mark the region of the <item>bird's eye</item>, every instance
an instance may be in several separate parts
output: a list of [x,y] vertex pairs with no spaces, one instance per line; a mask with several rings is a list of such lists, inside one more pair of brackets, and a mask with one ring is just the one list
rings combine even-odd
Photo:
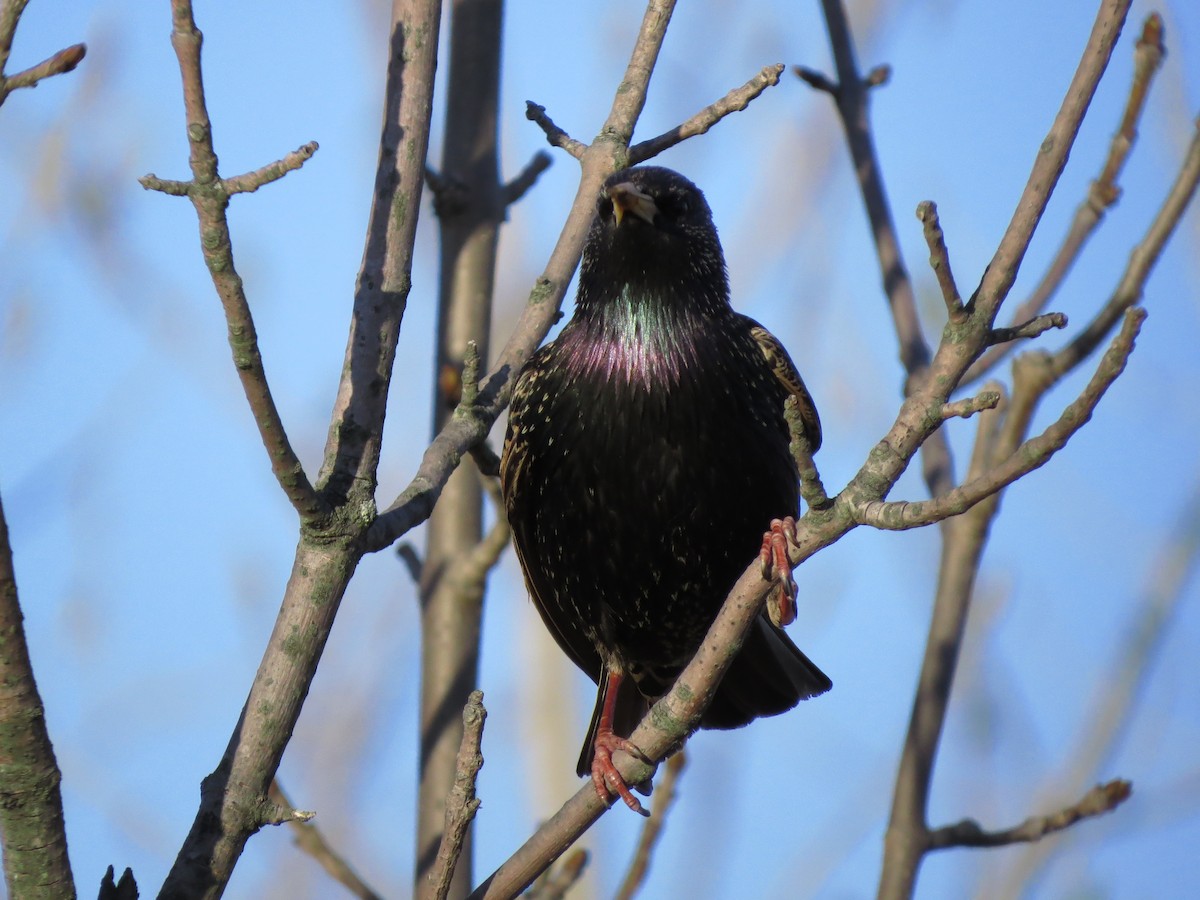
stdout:
[[687,198],[669,194],[655,200],[661,213],[670,220],[678,221],[686,218],[690,211],[690,205]]

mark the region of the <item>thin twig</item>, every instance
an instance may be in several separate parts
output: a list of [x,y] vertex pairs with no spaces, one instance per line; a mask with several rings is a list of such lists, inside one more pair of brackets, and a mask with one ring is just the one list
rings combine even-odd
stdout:
[[925,501],[870,501],[854,511],[859,524],[887,530],[903,530],[926,525],[958,515],[1049,461],[1090,418],[1103,395],[1124,369],[1146,314],[1144,309],[1136,307],[1127,311],[1124,324],[1084,390],[1043,433],[1024,442],[1016,451],[990,470],[942,495]]
[[[932,354],[921,328],[912,283],[903,259],[869,122],[867,80],[860,75],[847,15],[841,0],[822,0],[822,8],[837,73],[836,84],[810,70],[797,68],[797,74],[815,88],[828,92],[833,99],[844,130],[874,242],[884,290],[898,340],[899,355],[906,374],[905,394],[911,396],[927,375]],[[955,480],[949,444],[944,434],[936,432],[923,442],[921,453],[923,476],[932,497],[951,489]]]
[[[1138,123],[1143,112],[1150,85],[1164,58],[1162,18],[1155,12],[1146,18],[1134,55],[1134,72],[1130,91],[1119,127],[1111,142],[1108,155],[1100,174],[1091,184],[1087,194],[1077,209],[1067,233],[1047,271],[1030,296],[1015,309],[1011,321],[1018,322],[1034,318],[1043,310],[1057,291],[1078,258],[1087,241],[1102,222],[1107,211],[1117,200],[1121,193],[1117,179],[1136,140]],[[971,383],[989,371],[1011,351],[1012,347],[996,346],[981,356],[964,375],[963,384]]]
[[[320,864],[327,874],[361,900],[381,900],[381,896],[366,885],[341,854],[330,845],[321,830],[310,821],[314,814],[305,813],[290,820],[288,826],[292,829],[296,846]],[[272,780],[268,794],[268,799],[282,808],[291,809],[293,805],[277,780]]]
[[[196,25],[190,0],[172,0],[173,28],[171,39],[180,67],[193,178],[190,183],[166,182],[151,175],[140,180],[144,187],[175,195],[183,193],[191,199],[199,220],[202,252],[215,288],[224,309],[234,364],[277,481],[303,520],[312,521],[325,515],[329,508],[311,484],[289,440],[266,377],[252,315],[242,281],[235,268],[226,211],[231,191],[228,183],[219,178],[211,125],[204,94],[201,61],[202,36]],[[248,191],[256,178],[265,183],[300,165],[317,145],[309,144],[275,164],[232,180]]]
[[1094,787],[1076,803],[1049,815],[1031,817],[1014,827],[998,831],[986,831],[975,821],[970,819],[929,831],[927,850],[937,850],[955,847],[995,847],[1021,843],[1029,843],[1063,830],[1083,819],[1097,816],[1112,811],[1131,796],[1132,788],[1130,782],[1118,779]]
[[63,49],[37,64],[10,76],[4,76],[0,69],[0,105],[6,98],[7,94],[16,89],[34,87],[43,79],[73,71],[86,55],[86,44],[78,43]]
[[975,396],[947,403],[942,407],[941,415],[944,420],[956,417],[968,418],[986,409],[994,409],[999,403],[1001,399],[1001,393],[997,390],[982,390]]
[[621,885],[614,896],[614,900],[632,900],[643,885],[649,870],[654,851],[665,827],[667,815],[676,797],[677,782],[686,764],[685,750],[681,750],[667,760],[664,771],[655,787],[652,815],[643,823],[635,852]]
[[526,101],[526,118],[536,123],[543,131],[549,144],[564,150],[576,159],[582,159],[587,145],[573,138],[564,130],[555,124],[546,113],[545,107],[531,101]]
[[1179,221],[1195,196],[1200,179],[1200,119],[1196,119],[1195,130],[1182,166],[1163,204],[1142,240],[1134,247],[1126,268],[1112,296],[1103,308],[1072,341],[1055,355],[1052,368],[1059,375],[1064,374],[1089,355],[1104,338],[1125,310],[1140,299],[1147,279]]
[[0,781],[0,835],[6,884],[16,897],[27,889],[31,895],[73,897],[75,892],[68,854],[60,786],[61,776],[46,725],[45,709],[37,687],[25,634],[7,522],[0,502],[0,744],[3,748],[4,777]]
[[289,153],[281,159],[253,171],[221,180],[229,194],[254,192],[263,186],[280,179],[290,172],[298,169],[316,153],[319,148],[318,142],[312,141]]
[[1014,327],[1002,327],[992,329],[988,341],[993,344],[1007,343],[1023,339],[1029,339],[1039,336],[1049,330],[1066,328],[1068,321],[1067,316],[1062,313],[1057,312],[1039,315]]
[[119,880],[114,881],[114,867],[109,865],[102,879],[98,895],[98,900],[138,900],[139,892],[131,869],[127,867]]
[[428,876],[428,892],[423,892],[422,896],[439,900],[445,900],[449,892],[454,871],[462,850],[468,827],[480,805],[480,801],[476,795],[476,779],[484,761],[481,750],[482,734],[487,714],[483,704],[483,691],[475,690],[469,695],[462,717],[464,727],[462,740],[457,759],[454,782],[445,804],[445,824],[442,839],[435,862]]
[[1039,148],[1028,180],[1007,228],[972,300],[991,323],[1010,291],[1036,228],[1063,171],[1094,93],[1106,68],[1125,21],[1132,0],[1103,0],[1079,64],[1049,131]]
[[[309,502],[316,492],[304,482],[280,478],[304,518],[280,609],[238,722],[216,769],[202,781],[200,804],[190,830],[161,889],[162,896],[183,896],[214,900],[222,894],[249,837],[258,829],[261,803],[294,730],[346,588],[364,551],[363,538],[374,514],[379,442],[411,261],[416,211],[427,148],[440,15],[439,0],[397,0],[390,25],[381,156],[363,266],[351,321],[351,335],[332,417],[317,501],[338,510],[329,522]],[[205,234],[204,248],[211,265],[229,256],[220,194],[208,198],[201,187],[218,182],[199,74],[200,38],[188,0],[172,0],[173,38],[183,74],[193,173],[198,186],[191,197],[217,206],[221,231]],[[272,463],[279,468],[278,419],[255,415],[273,448]],[[244,304],[240,282],[231,270],[219,274],[238,305]],[[247,338],[230,324],[236,347]],[[261,371],[256,351],[247,364]]]
[[784,68],[783,63],[765,67],[744,85],[731,90],[722,98],[699,112],[678,126],[656,137],[632,146],[629,151],[629,165],[635,165],[650,159],[688,138],[706,133],[720,120],[734,112],[742,111],[769,87],[777,85]]
[[539,150],[517,176],[503,186],[502,191],[502,201],[506,207],[517,203],[536,183],[541,174],[549,168],[552,163],[552,156],[543,150]]
[[809,508],[818,509],[828,508],[830,502],[817,468],[807,436],[798,400],[790,395],[785,402],[785,420],[788,424],[790,436],[790,450],[798,469],[801,496]]
[[956,323],[962,321],[966,315],[960,294],[951,271],[949,256],[935,203],[931,201],[924,201],[917,205],[917,219],[922,222],[925,238],[930,250],[930,265],[934,272],[947,310],[949,322]]
[[396,548],[396,553],[404,565],[414,584],[420,584],[423,562],[416,548],[410,543],[406,541],[398,544]]

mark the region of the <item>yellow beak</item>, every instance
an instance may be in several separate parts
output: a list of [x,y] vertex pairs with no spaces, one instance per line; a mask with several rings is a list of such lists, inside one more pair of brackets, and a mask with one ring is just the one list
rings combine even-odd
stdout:
[[615,222],[619,226],[626,215],[634,215],[652,225],[658,212],[657,207],[652,197],[642,191],[631,182],[622,182],[608,189],[608,193],[613,206]]

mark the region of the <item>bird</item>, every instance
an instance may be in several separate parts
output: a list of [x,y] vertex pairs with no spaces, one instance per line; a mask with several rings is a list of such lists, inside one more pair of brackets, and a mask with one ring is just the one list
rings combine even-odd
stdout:
[[665,694],[698,648],[729,591],[758,552],[766,575],[778,569],[780,598],[757,618],[701,720],[700,728],[728,729],[783,712],[832,688],[831,680],[799,650],[780,627],[794,619],[794,589],[786,552],[798,512],[798,472],[783,411],[791,396],[811,452],[821,444],[821,426],[815,404],[784,347],[764,326],[732,308],[725,259],[709,205],[699,187],[667,167],[639,166],[615,172],[604,181],[582,255],[574,313],[559,335],[532,354],[515,380],[500,464],[501,494],[530,597],[550,633],[567,656],[598,686],[596,703],[577,767],[607,806],[617,794],[634,812],[646,813],[611,760],[616,749],[646,759],[628,737],[653,702]]

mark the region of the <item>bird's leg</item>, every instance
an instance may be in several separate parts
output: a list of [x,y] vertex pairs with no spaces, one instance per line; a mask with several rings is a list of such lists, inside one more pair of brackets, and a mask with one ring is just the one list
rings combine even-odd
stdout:
[[616,735],[613,729],[613,721],[618,689],[625,673],[610,670],[608,674],[608,685],[593,743],[592,780],[598,795],[605,806],[609,805],[611,792],[619,795],[629,808],[642,816],[650,815],[633,794],[626,782],[613,763],[612,756],[615,751],[622,750],[643,761],[650,762],[639,748],[627,739]]
[[780,519],[773,519],[770,524],[770,530],[764,533],[760,555],[763,577],[768,580],[777,575],[779,583],[773,587],[767,601],[767,612],[772,622],[781,627],[788,625],[796,619],[796,588],[788,551],[796,546],[795,521],[791,516]]

